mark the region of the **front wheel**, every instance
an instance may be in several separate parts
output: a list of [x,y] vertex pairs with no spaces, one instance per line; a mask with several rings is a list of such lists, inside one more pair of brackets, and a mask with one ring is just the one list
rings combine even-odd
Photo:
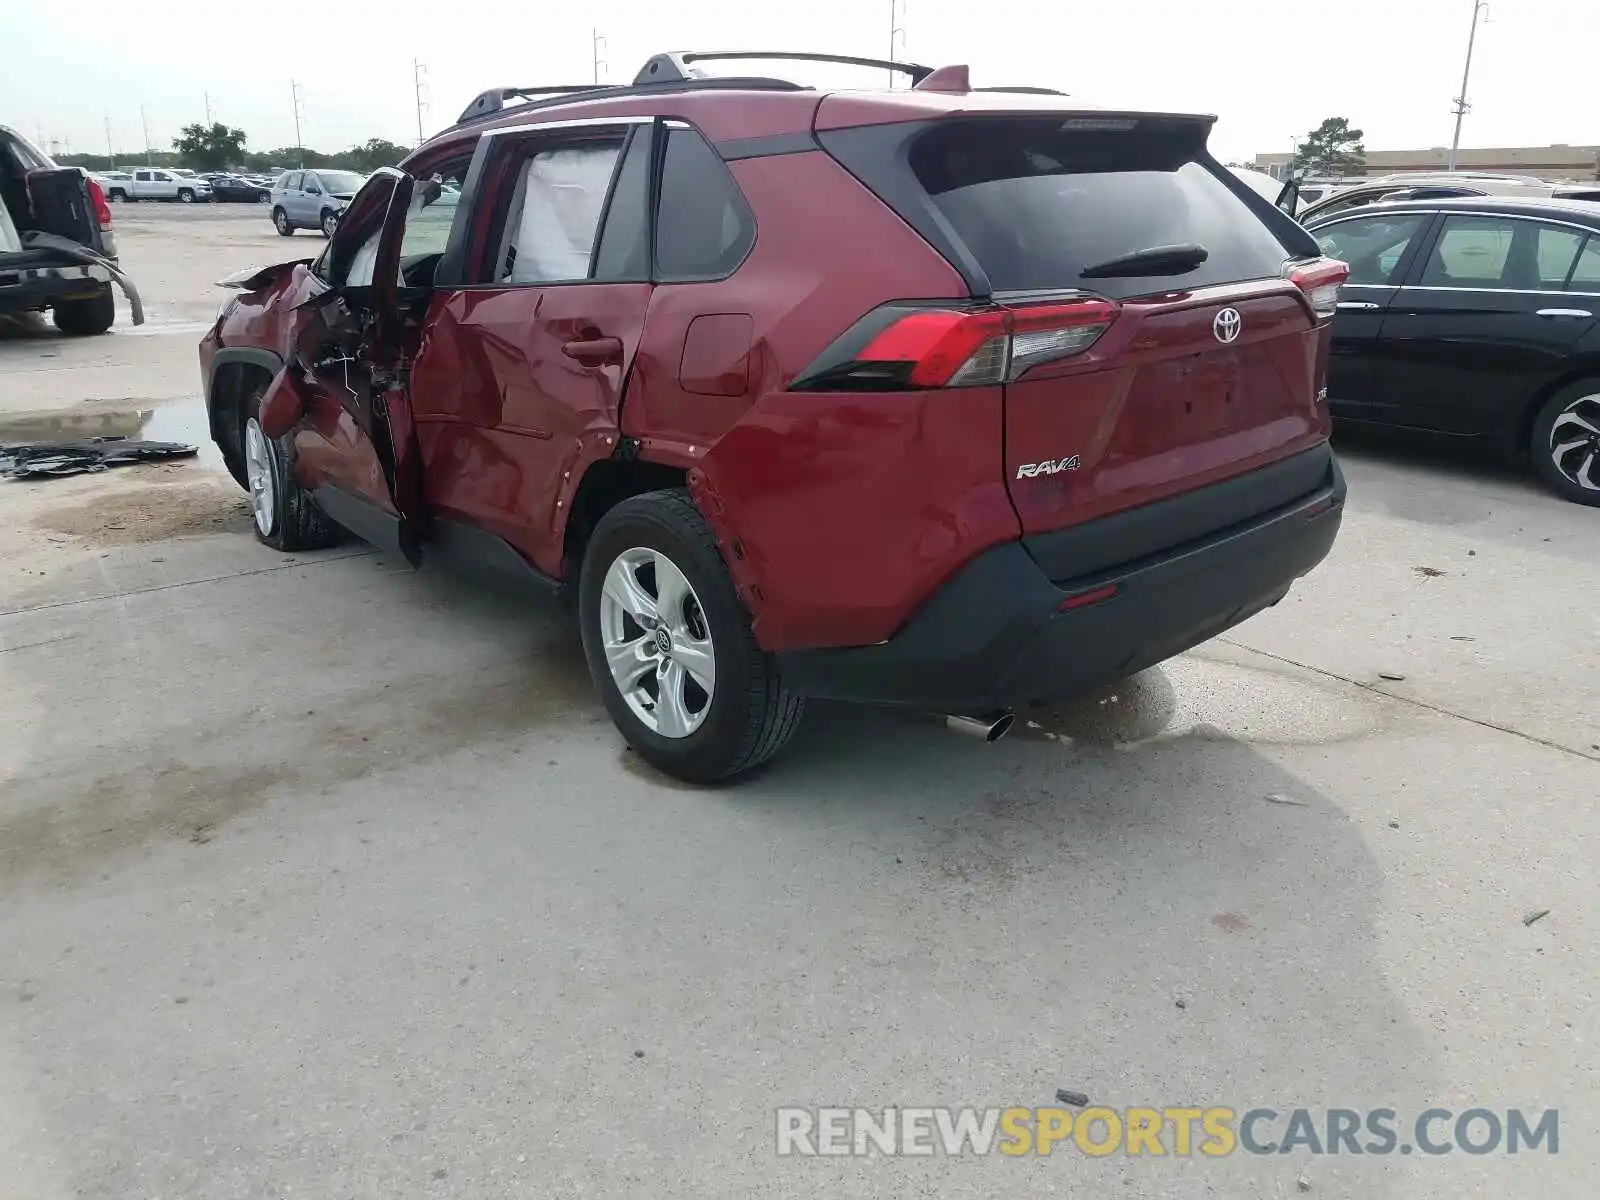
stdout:
[[294,227],[290,222],[285,211],[281,208],[275,208],[272,217],[275,228],[278,234],[285,237],[291,236],[294,232]]
[[195,199],[195,194],[193,190],[185,188],[179,190],[177,199],[184,204],[192,204]]
[[264,544],[280,551],[297,551],[331,546],[341,540],[342,530],[322,512],[309,493],[294,480],[286,449],[287,439],[268,439],[259,423],[259,407],[267,387],[263,384],[246,400],[242,442],[243,457],[255,536]]
[[321,215],[320,223],[321,231],[324,237],[331,239],[337,226],[338,220],[337,214],[331,210],[324,210]]
[[1529,447],[1535,468],[1548,486],[1568,501],[1600,508],[1600,377],[1579,382],[1562,389],[1550,398],[1535,421]]
[[626,499],[601,518],[586,550],[579,580],[579,617],[586,660],[605,707],[626,740],[645,760],[669,775],[693,783],[710,784],[752,770],[778,753],[797,730],[805,702],[787,691],[770,656],[758,646],[710,529],[684,491],[661,491]]
[[265,204],[270,202],[270,194],[266,193],[261,193],[256,198],[256,203]]

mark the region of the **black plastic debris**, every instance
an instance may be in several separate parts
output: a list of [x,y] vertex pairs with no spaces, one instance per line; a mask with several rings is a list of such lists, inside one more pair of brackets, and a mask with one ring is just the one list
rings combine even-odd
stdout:
[[0,447],[0,474],[16,479],[32,479],[100,472],[112,467],[147,461],[192,457],[199,452],[195,445],[106,436],[81,439]]

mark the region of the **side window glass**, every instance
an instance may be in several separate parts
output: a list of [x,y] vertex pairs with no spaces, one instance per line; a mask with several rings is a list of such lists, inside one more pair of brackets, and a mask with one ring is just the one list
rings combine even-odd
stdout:
[[1345,261],[1352,270],[1348,282],[1352,284],[1387,285],[1397,282],[1396,273],[1407,246],[1426,221],[1428,214],[1407,213],[1351,219],[1312,231],[1325,255]]
[[288,173],[284,178],[282,186],[287,190],[297,190],[301,177],[300,173]]
[[[1499,218],[1467,215],[1448,216],[1429,259],[1422,281],[1423,286],[1498,289],[1519,286],[1506,278],[1516,232],[1514,222]],[[1531,237],[1524,240],[1531,251],[1533,244]]]
[[1537,231],[1537,272],[1541,290],[1561,291],[1580,253],[1586,236],[1582,231],[1558,226],[1538,226]]
[[664,282],[720,279],[732,273],[744,260],[754,243],[755,227],[751,212],[724,162],[697,132],[687,129],[668,129],[656,233],[656,277]]
[[1585,292],[1600,292],[1600,234],[1592,234],[1587,239],[1567,283],[1567,290]]
[[653,138],[650,128],[640,128],[631,135],[613,191],[595,258],[594,278],[599,281],[643,281],[649,279],[649,186]]
[[588,280],[603,209],[622,150],[622,137],[586,141],[557,148],[537,149],[521,163],[491,281],[510,286]]

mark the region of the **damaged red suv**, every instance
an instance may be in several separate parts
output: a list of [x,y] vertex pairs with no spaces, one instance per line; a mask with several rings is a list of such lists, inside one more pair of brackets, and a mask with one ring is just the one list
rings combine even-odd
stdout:
[[[631,86],[492,90],[395,170],[380,170],[354,198],[320,257],[235,276],[236,293],[200,346],[212,435],[253,505],[257,536],[280,550],[322,546],[348,531],[412,562],[480,568],[574,598],[592,678],[622,734],[651,763],[687,781],[715,781],[756,767],[791,739],[807,697],[933,710],[995,737],[1016,707],[1059,699],[1178,654],[1276,602],[1330,550],[1346,490],[1331,450],[1324,384],[1330,325],[1346,268],[1208,154],[1209,116],[1103,110],[1040,89],[971,89],[966,72],[820,56],[669,53],[652,59]],[[904,70],[912,88],[822,92],[770,77],[705,78],[692,63],[713,58],[812,58]]]

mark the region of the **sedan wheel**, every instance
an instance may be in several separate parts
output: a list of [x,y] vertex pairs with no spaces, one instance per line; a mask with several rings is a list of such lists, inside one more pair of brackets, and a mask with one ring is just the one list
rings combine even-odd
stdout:
[[680,568],[661,551],[636,546],[617,557],[607,571],[600,600],[600,629],[604,655],[620,695],[645,727],[663,738],[682,739],[699,729],[710,710],[715,687],[715,657],[706,618],[698,596]]
[[1600,379],[1590,379],[1561,390],[1548,401],[1535,423],[1530,449],[1536,469],[1552,489],[1571,501],[1600,508]]
[[1550,451],[1553,463],[1562,476],[1578,486],[1589,490],[1600,491],[1600,473],[1596,470],[1600,457],[1600,393],[1580,397],[1565,406],[1552,425]]

